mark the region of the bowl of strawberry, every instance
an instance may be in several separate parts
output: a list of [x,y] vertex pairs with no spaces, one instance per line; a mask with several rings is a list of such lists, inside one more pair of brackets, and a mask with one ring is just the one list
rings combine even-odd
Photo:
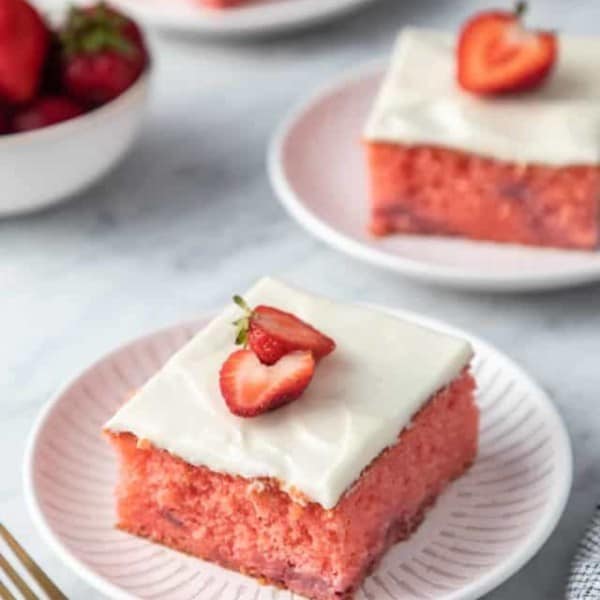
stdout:
[[57,27],[53,27],[26,0],[0,0],[0,180],[3,184],[0,196],[0,215],[23,213],[57,202],[87,187],[112,168],[130,147],[139,129],[148,93],[150,60],[141,30],[134,21],[105,4],[71,8]]

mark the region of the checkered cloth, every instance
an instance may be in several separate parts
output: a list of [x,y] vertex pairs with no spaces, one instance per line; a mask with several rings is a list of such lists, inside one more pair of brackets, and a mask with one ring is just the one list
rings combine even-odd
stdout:
[[588,530],[581,542],[572,564],[570,578],[568,583],[566,596],[567,600],[600,600],[600,506],[598,506],[597,511]]

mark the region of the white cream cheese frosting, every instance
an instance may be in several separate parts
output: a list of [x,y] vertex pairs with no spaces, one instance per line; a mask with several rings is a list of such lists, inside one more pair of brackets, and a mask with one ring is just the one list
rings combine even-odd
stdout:
[[366,140],[400,143],[410,145],[436,145],[466,151],[501,160],[522,163],[536,163],[556,166],[600,163],[600,38],[583,38],[560,36],[557,65],[547,82],[534,91],[505,97],[485,98],[475,96],[461,89],[455,80],[456,63],[455,50],[456,36],[432,30],[408,28],[401,33],[388,71],[367,123],[365,133]]
[[379,311],[335,302],[295,290],[274,279],[263,279],[243,296],[251,306],[270,305],[292,313],[321,330],[336,341],[337,349],[319,363],[311,384],[298,400],[273,412],[250,419],[239,418],[230,413],[219,391],[219,371],[224,361],[234,349],[235,330],[231,323],[240,315],[240,309],[232,304],[191,340],[112,417],[105,427],[113,432],[130,432],[194,465],[203,465],[215,471],[248,477],[270,477],[278,479],[284,489],[295,489],[326,508],[332,508],[370,462],[384,449],[395,442],[399,433],[432,395],[455,378],[470,361],[473,353],[468,342],[428,329]]

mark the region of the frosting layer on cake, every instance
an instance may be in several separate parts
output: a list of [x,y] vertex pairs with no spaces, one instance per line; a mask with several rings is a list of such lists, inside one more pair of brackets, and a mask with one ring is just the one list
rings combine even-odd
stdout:
[[278,410],[250,419],[239,418],[229,412],[219,390],[219,369],[234,348],[235,329],[231,324],[241,313],[233,303],[187,344],[129,401],[118,411],[105,427],[113,432],[130,432],[194,465],[203,465],[215,471],[248,477],[275,477],[284,489],[294,489],[326,508],[332,508],[370,462],[396,441],[398,435],[433,394],[453,380],[471,360],[472,351],[469,343],[372,309],[335,302],[293,289],[273,279],[263,279],[243,296],[251,306],[270,305],[292,313],[332,337],[337,343],[337,349],[319,363],[311,384],[298,400]]
[[366,126],[365,136],[368,141],[393,142],[412,145],[435,145],[457,149],[511,162],[560,165],[595,164],[600,161],[600,39],[560,36],[558,62],[548,82],[535,91],[503,97],[481,98],[463,91],[456,82],[455,35],[426,29],[406,28],[400,35],[391,64]]

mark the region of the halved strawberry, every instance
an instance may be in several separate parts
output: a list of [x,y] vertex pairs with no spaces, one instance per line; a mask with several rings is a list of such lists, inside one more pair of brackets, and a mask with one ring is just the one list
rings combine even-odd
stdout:
[[457,53],[457,78],[460,85],[466,90],[480,94],[493,94],[522,91],[536,87],[547,77],[556,61],[557,51],[557,43],[555,35],[549,32],[527,30],[520,20],[527,7],[524,2],[518,2],[515,12],[501,11],[488,11],[477,14],[465,24],[460,35]]
[[268,366],[261,363],[256,355],[251,350],[237,350],[230,355],[223,365],[220,372],[220,387],[222,395],[230,411],[237,416],[246,417],[253,417],[278,408],[294,400],[303,393],[311,381],[315,367],[315,359],[310,351],[294,352],[283,357],[274,365]]
[[261,305],[252,310],[240,296],[235,296],[233,301],[244,310],[245,315],[235,323],[238,328],[236,343],[244,346],[249,345],[264,364],[270,365],[274,364],[282,357],[291,352],[303,350],[312,352],[317,361],[332,352],[336,346],[335,342],[330,338],[292,314],[273,307]]

